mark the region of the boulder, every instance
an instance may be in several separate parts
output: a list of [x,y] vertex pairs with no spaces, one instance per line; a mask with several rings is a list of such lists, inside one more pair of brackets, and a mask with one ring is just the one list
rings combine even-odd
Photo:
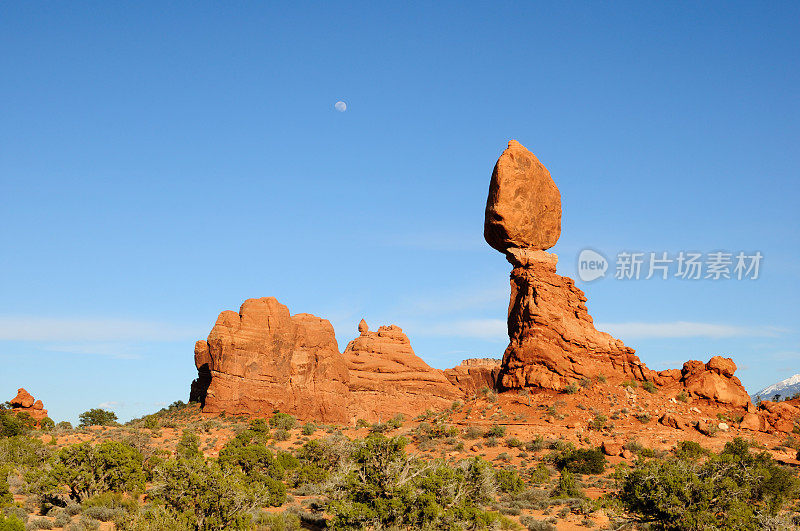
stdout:
[[10,405],[17,408],[31,408],[35,402],[34,397],[23,388],[19,388],[16,396],[9,401]]
[[623,453],[623,445],[615,441],[606,440],[602,442],[601,449],[605,455],[614,457],[619,456]]
[[693,395],[702,398],[721,404],[745,408],[750,402],[750,397],[738,378],[733,375],[736,369],[736,365],[731,359],[715,356],[707,364],[694,360],[688,361],[683,365],[681,382],[687,391]]
[[494,167],[491,179],[485,213],[484,236],[489,245],[502,252],[506,252],[509,248],[524,248],[538,250],[545,250],[555,245],[560,236],[561,228],[561,196],[549,172],[532,153],[515,140],[511,140]]
[[659,418],[659,423],[666,426],[681,430],[685,428],[685,423],[675,415],[671,413],[666,413]]

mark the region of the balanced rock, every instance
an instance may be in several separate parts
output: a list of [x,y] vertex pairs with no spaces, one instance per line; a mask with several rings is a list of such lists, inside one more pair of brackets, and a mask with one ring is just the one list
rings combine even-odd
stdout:
[[548,171],[532,153],[515,140],[511,140],[495,165],[491,180],[485,214],[484,236],[489,245],[503,253],[512,248],[523,248],[537,250],[544,250],[554,246],[559,238],[561,230],[561,200],[560,193]]
[[35,401],[34,397],[23,388],[19,388],[16,396],[9,401],[10,405],[14,407],[22,409],[26,408],[30,408],[34,405]]

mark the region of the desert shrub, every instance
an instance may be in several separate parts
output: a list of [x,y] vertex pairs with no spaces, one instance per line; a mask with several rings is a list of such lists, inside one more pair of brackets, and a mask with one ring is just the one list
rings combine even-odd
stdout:
[[556,456],[554,463],[559,470],[565,470],[574,473],[594,475],[604,473],[606,462],[606,458],[600,449],[568,449]]
[[545,483],[550,480],[550,470],[546,464],[540,462],[531,472],[529,478],[531,482],[536,484]]
[[59,508],[58,510],[51,511],[50,515],[52,512],[54,517],[53,522],[56,527],[66,527],[70,523],[71,519],[67,512],[64,510]]
[[756,453],[750,452],[750,444],[740,438],[726,444],[720,455],[712,455],[704,461],[677,456],[672,458],[641,461],[623,479],[619,496],[625,507],[645,521],[652,522],[656,529],[676,530],[691,529],[757,529],[763,519],[777,515],[786,503],[797,498],[798,480],[790,471],[775,463],[766,452]]
[[524,445],[524,449],[529,452],[536,452],[541,450],[544,448],[545,444],[543,437],[538,436],[532,440],[525,443]]
[[689,397],[685,390],[681,390],[679,394],[675,397],[677,401],[683,402],[687,402]]
[[525,526],[528,531],[558,531],[555,525],[547,521],[537,519],[531,516],[522,516],[520,519],[520,523]]
[[14,499],[13,498],[7,478],[8,471],[0,465],[0,508],[13,504]]
[[289,439],[290,435],[288,431],[280,428],[275,430],[273,436],[276,441],[285,441]]
[[190,458],[197,457],[201,455],[199,448],[200,439],[199,436],[187,430],[183,430],[181,438],[176,447],[176,453],[179,457]]
[[456,467],[451,467],[442,462],[428,462],[410,457],[404,451],[406,440],[400,437],[390,439],[380,435],[371,435],[362,441],[358,441],[348,460],[351,464],[331,492],[332,500],[328,508],[333,517],[328,525],[333,529],[374,528],[481,528],[498,521],[500,516],[482,510],[479,506],[493,498],[495,490],[495,477],[490,464],[480,459],[466,460]]
[[635,418],[644,424],[649,423],[652,419],[652,418],[649,413],[645,412],[635,415]]
[[511,437],[505,440],[506,444],[509,448],[518,448],[522,446],[522,442],[517,438],[515,437]]
[[608,419],[606,416],[598,412],[594,417],[588,424],[589,429],[597,430],[600,431],[606,426]]
[[224,471],[234,470],[243,474],[243,479],[255,488],[262,488],[265,492],[265,502],[270,505],[278,506],[285,502],[286,496],[286,488],[282,481],[286,473],[286,464],[291,464],[291,468],[296,468],[299,464],[298,460],[289,454],[280,452],[277,460],[270,450],[258,441],[262,436],[251,430],[247,430],[229,441],[222,449],[219,454],[219,464]]
[[301,431],[302,435],[307,436],[309,436],[315,433],[316,429],[317,429],[315,424],[311,422],[307,422],[309,423],[304,424]]
[[0,515],[0,530],[5,531],[25,531],[25,525],[23,521],[15,515],[6,516]]
[[634,380],[627,380],[620,383],[621,387],[629,387],[635,390],[638,386],[638,382]]
[[73,427],[71,423],[67,421],[61,421],[56,424],[55,428],[59,430],[68,431],[72,431]]
[[200,530],[225,529],[246,529],[251,519],[250,513],[264,502],[262,491],[259,486],[248,480],[242,472],[234,467],[224,468],[215,461],[198,458],[190,459],[178,458],[164,462],[156,471],[156,485],[152,492],[153,497],[166,505],[168,509],[174,513],[174,519],[187,523]]
[[708,453],[699,443],[692,441],[680,441],[675,449],[675,455],[682,459],[694,460],[708,454]]
[[463,438],[469,440],[475,439],[479,438],[483,436],[483,431],[478,428],[473,426],[469,426],[463,433]]
[[567,470],[562,470],[558,482],[551,495],[555,498],[580,498],[584,496],[573,474]]
[[258,526],[257,529],[266,529],[270,531],[292,531],[301,529],[301,519],[299,515],[293,512],[288,511],[281,513],[260,513],[255,523]]
[[642,383],[642,388],[646,391],[652,394],[657,392],[657,388],[655,384],[651,381],[646,381]]
[[35,421],[26,413],[13,413],[5,409],[0,409],[0,438],[13,437],[24,435],[30,432],[35,425]]
[[499,468],[495,470],[495,479],[498,491],[505,493],[514,493],[524,491],[524,484],[517,471],[516,470]]
[[94,408],[80,414],[79,417],[80,422],[79,427],[96,426],[107,426],[116,425],[117,417],[114,412],[98,408]]
[[55,422],[50,418],[49,417],[45,417],[39,421],[39,428],[44,431],[48,431],[52,430],[55,426]]
[[296,423],[296,419],[292,415],[285,413],[277,412],[270,418],[269,422],[270,426],[276,429],[289,430],[293,428]]
[[494,424],[485,432],[484,431],[483,437],[487,438],[494,437],[504,437],[507,427]]
[[134,493],[143,491],[145,479],[142,456],[137,450],[125,443],[117,441],[106,441],[94,446],[87,442],[68,446],[60,450],[51,461],[50,466],[38,479],[43,493],[57,497],[66,495],[71,499],[79,502],[99,493],[108,492],[129,492]]
[[575,383],[571,383],[564,388],[563,392],[566,394],[576,394],[578,391],[578,387]]
[[121,524],[120,528],[129,531],[196,531],[199,527],[191,522],[191,515],[181,516],[177,515],[175,511],[162,505],[154,504],[143,506],[137,513],[128,515]]
[[607,378],[605,375],[601,374],[595,377],[596,381],[603,384],[607,382]]

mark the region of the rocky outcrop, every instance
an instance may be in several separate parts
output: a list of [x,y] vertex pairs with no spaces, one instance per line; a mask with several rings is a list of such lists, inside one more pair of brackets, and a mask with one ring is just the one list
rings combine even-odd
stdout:
[[681,372],[680,382],[689,394],[699,398],[713,401],[720,404],[726,404],[735,407],[744,407],[751,403],[749,396],[738,378],[734,376],[736,366],[732,359],[715,356],[710,359],[708,363],[704,364],[699,361],[689,361],[685,363]]
[[25,413],[38,422],[48,416],[48,411],[44,408],[41,400],[35,400],[34,397],[23,388],[19,388],[16,396],[9,401],[13,413]]
[[200,402],[204,412],[217,413],[266,415],[278,410],[300,417],[328,422],[348,423],[360,418],[371,421],[385,420],[399,413],[415,415],[425,410],[449,407],[453,400],[462,396],[462,392],[446,378],[443,371],[430,367],[414,353],[409,340],[398,326],[383,326],[372,333],[363,319],[359,325],[360,336],[349,343],[343,354],[339,352],[333,328],[328,321],[309,314],[291,315],[288,308],[272,297],[244,301],[239,312],[228,311],[222,312],[207,339],[195,344],[195,363],[199,376],[192,384],[189,400]]
[[432,368],[414,353],[408,338],[398,326],[380,326],[377,331],[371,332],[362,319],[359,329],[361,334],[348,344],[344,352],[350,377],[349,386],[353,399],[350,410],[355,417],[367,420],[383,420],[395,414],[415,415],[427,409],[441,409],[449,407],[453,400],[462,396],[461,391],[449,381],[442,370]]
[[630,378],[638,380],[652,379],[654,373],[644,366],[631,348],[606,333],[596,330],[585,304],[587,299],[572,279],[556,274],[557,255],[540,250],[508,249],[507,257],[514,267],[511,274],[511,299],[508,316],[509,345],[505,352],[499,378],[500,388],[539,387],[560,390],[576,380],[603,375],[607,377]]
[[762,419],[761,431],[774,431],[786,433],[790,433],[794,432],[795,428],[800,428],[800,403],[796,400],[782,402],[762,401],[759,405],[759,414]]
[[213,413],[224,412],[233,414],[248,413],[270,414],[275,409],[301,417],[333,422],[349,422],[347,411],[349,400],[349,375],[344,357],[339,352],[332,325],[328,321],[309,314],[290,315],[289,309],[274,298],[261,298],[244,301],[239,312],[225,311],[220,314],[206,341],[199,341],[195,348],[195,364],[198,369],[198,380],[207,379],[207,389],[202,390],[203,382],[196,381],[191,398],[202,402],[204,411]]
[[501,360],[492,358],[475,358],[462,361],[460,365],[449,369],[445,369],[444,373],[448,380],[465,394],[470,397],[484,388],[495,389],[501,365]]

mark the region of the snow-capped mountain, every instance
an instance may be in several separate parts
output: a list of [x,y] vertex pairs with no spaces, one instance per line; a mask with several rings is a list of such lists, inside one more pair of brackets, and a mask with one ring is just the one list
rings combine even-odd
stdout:
[[753,400],[755,401],[756,396],[760,396],[762,400],[772,400],[776,394],[779,394],[782,400],[791,397],[800,392],[800,373],[763,389],[752,396]]

